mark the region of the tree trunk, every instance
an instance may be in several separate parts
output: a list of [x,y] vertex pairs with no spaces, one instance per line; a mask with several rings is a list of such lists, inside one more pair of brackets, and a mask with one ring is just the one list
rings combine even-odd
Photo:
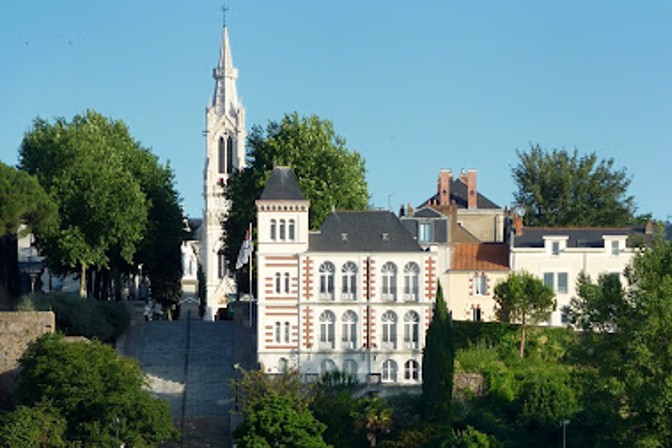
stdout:
[[523,320],[523,324],[521,326],[521,338],[519,354],[519,358],[522,360],[524,356],[525,340],[525,334],[526,326]]
[[86,298],[87,294],[86,287],[86,264],[82,262],[81,264],[80,281],[80,287],[79,294],[81,298]]

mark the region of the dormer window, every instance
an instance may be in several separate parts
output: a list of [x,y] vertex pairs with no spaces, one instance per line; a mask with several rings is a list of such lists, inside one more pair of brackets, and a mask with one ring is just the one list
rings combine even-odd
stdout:
[[552,255],[559,255],[560,251],[560,242],[556,241],[555,241],[553,242],[552,243],[552,250],[551,248]]
[[382,233],[382,240],[385,241],[389,241],[389,233]]
[[342,233],[341,236],[341,240],[345,242],[346,241],[348,241],[348,234],[346,233]]
[[611,255],[615,256],[619,255],[620,251],[620,246],[619,241],[611,241]]
[[418,241],[422,243],[428,243],[433,241],[433,232],[432,223],[428,222],[420,222],[418,228]]

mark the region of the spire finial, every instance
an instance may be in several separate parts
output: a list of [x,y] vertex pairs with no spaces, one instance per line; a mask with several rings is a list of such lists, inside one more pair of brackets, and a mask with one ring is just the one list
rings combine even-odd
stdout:
[[223,18],[223,27],[226,27],[226,14],[229,8],[225,5],[227,4],[223,4],[221,10],[222,8]]

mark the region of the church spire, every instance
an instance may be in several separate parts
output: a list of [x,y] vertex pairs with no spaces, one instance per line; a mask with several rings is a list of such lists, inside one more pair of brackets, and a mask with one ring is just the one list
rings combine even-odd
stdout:
[[212,107],[215,108],[217,114],[222,115],[229,114],[235,116],[239,106],[237,97],[236,80],[238,76],[237,70],[233,65],[229,41],[228,32],[226,24],[224,24],[219,58],[217,67],[213,71],[213,77],[215,80],[215,90],[212,101]]

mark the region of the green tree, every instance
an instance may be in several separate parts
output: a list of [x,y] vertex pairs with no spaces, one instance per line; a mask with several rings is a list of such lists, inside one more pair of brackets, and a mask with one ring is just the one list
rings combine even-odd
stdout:
[[378,436],[382,434],[386,434],[390,432],[393,422],[393,410],[389,407],[385,401],[379,398],[374,398],[370,399],[364,399],[359,402],[357,408],[354,412],[355,422],[355,426],[360,429],[365,431],[368,440],[371,448],[376,448],[378,441]]
[[440,283],[437,289],[437,296],[433,311],[433,317],[427,332],[422,364],[422,393],[425,415],[430,420],[445,423],[449,423],[451,416],[451,409],[454,363],[454,343],[452,335],[452,324],[443,295]]
[[363,160],[359,153],[347,149],[345,139],[335,133],[332,123],[316,116],[300,117],[297,112],[284,115],[280,122],[270,121],[265,129],[260,126],[254,126],[248,138],[248,163],[246,168],[235,173],[231,176],[225,190],[226,197],[231,201],[231,208],[224,229],[227,243],[225,251],[227,260],[235,260],[248,223],[255,220],[255,202],[263,191],[274,165],[287,165],[291,166],[304,195],[310,202],[310,227],[314,229],[319,227],[332,209],[351,210],[361,210],[367,208],[369,199]]
[[301,381],[301,373],[297,370],[290,369],[279,375],[268,376],[261,370],[250,370],[238,369],[240,377],[229,381],[229,386],[234,396],[238,412],[245,416],[253,410],[257,402],[261,400],[267,395],[274,393],[281,395],[290,397],[293,402],[295,407],[303,409],[308,407],[313,397],[312,389]]
[[24,172],[8,166],[0,162],[0,304],[5,293],[10,301],[16,298],[19,294],[18,250],[17,241],[21,224],[25,225],[25,233],[47,227],[55,222],[57,214],[56,206],[35,178]]
[[600,160],[594,152],[580,157],[577,150],[572,153],[555,149],[550,152],[532,144],[528,152],[516,151],[520,161],[512,170],[513,177],[518,189],[514,194],[515,203],[523,212],[526,225],[533,226],[625,226],[632,223],[635,209],[633,197],[628,195],[627,191],[630,181],[624,169],[614,169],[614,159]]
[[67,422],[50,402],[39,402],[34,407],[20,406],[15,410],[0,417],[0,446],[16,448],[59,448],[67,446],[64,437]]
[[168,403],[154,398],[145,390],[146,380],[135,361],[118,356],[113,349],[98,342],[66,342],[61,335],[45,335],[32,344],[21,359],[21,370],[18,382],[19,398],[24,405],[34,407],[46,399],[68,423],[64,434],[66,441],[82,443],[86,446],[118,446],[122,443],[137,447],[153,446],[174,436],[175,432],[171,419]]
[[309,410],[304,407],[297,407],[295,402],[287,395],[282,395],[272,392],[259,398],[249,410],[243,422],[235,432],[234,437],[238,446],[245,448],[282,447],[311,448],[327,448],[326,444],[321,437],[325,429],[325,425],[315,419]]
[[497,314],[500,321],[504,323],[520,323],[520,337],[519,356],[521,360],[524,356],[526,327],[547,320],[556,306],[553,290],[531,274],[524,272],[512,272],[506,280],[497,284],[494,291],[494,299],[498,306]]

